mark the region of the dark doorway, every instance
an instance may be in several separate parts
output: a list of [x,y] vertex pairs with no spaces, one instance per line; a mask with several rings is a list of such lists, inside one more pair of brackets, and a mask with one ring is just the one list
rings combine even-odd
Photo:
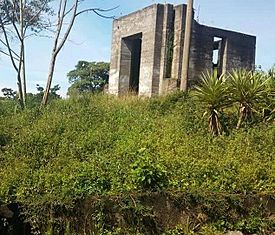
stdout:
[[131,65],[130,80],[129,85],[130,91],[138,93],[139,89],[139,81],[140,71],[141,53],[142,38],[138,38],[133,40],[132,41],[131,60]]
[[140,34],[132,35],[130,36],[122,39],[122,47],[121,68],[121,75],[122,73],[124,78],[127,78],[128,82],[128,91],[130,92],[137,93],[138,95],[139,90],[139,86],[140,68],[141,60],[142,38],[142,33],[138,33]]

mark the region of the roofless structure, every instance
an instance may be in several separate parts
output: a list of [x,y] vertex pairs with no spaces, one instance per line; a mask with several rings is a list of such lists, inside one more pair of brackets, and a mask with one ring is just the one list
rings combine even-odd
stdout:
[[[151,96],[164,94],[179,87],[182,73],[183,54],[186,13],[187,6],[183,4],[175,6],[170,4],[155,4],[113,21],[113,33],[109,85],[109,93],[118,94],[133,92],[139,95],[151,97]],[[193,19],[192,26],[192,33],[189,62],[188,79],[188,87],[196,83],[203,72],[210,71],[216,71],[218,75],[234,69],[244,68],[249,69],[254,69],[255,63],[255,57],[256,37],[245,34],[217,28],[202,25]]]

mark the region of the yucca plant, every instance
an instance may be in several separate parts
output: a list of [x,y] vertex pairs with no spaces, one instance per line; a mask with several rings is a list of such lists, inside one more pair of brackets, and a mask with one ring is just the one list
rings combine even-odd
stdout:
[[208,127],[210,132],[214,135],[221,135],[223,131],[223,126],[220,119],[222,110],[224,108],[228,105],[227,89],[224,83],[224,79],[223,75],[218,78],[213,74],[207,73],[202,75],[200,85],[196,86],[195,89],[194,94],[198,101],[204,106],[206,110],[204,116],[208,115]]
[[259,105],[263,99],[263,98],[267,91],[267,80],[263,74],[245,70],[235,70],[230,73],[227,80],[228,90],[230,94],[229,97],[231,102],[239,104],[239,116],[237,125],[237,129],[239,129],[244,121],[250,121],[254,120],[255,116],[259,109]]
[[269,70],[266,76],[267,82],[266,88],[267,87],[265,94],[263,98],[262,107],[262,111],[263,119],[266,121],[275,121],[275,67],[273,67],[273,68]]
[[273,79],[274,82],[275,80],[275,65],[273,65],[268,71],[268,76]]

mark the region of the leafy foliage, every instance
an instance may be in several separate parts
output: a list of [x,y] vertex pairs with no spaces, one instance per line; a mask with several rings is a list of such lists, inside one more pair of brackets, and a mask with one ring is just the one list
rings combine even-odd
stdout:
[[[44,90],[45,89],[38,84],[36,85],[37,93],[33,94],[34,93],[27,93],[27,105],[29,108],[33,108],[38,106],[42,99],[44,91]],[[4,88],[1,90],[4,96],[3,99],[7,100],[16,101],[16,100],[18,97],[17,93],[10,88]],[[49,100],[50,102],[55,100],[57,99],[61,99],[61,97],[58,93],[59,89],[60,91],[60,87],[57,83],[57,85],[54,85],[50,90],[49,96]],[[17,104],[18,103],[14,103],[15,108]]]
[[1,90],[5,98],[13,100],[17,99],[16,98],[16,92],[14,91],[10,88],[4,88]]
[[147,190],[157,190],[164,189],[168,184],[167,172],[161,164],[154,161],[150,155],[150,154],[146,152],[146,149],[142,149],[138,151],[138,159],[134,162],[132,171],[134,183],[139,187],[142,189]]
[[[59,86],[61,85],[56,84],[58,85],[54,85],[51,89],[50,87],[49,98],[50,100],[59,99],[62,97],[58,94],[57,94],[61,87]],[[36,95],[39,99],[40,96],[40,102],[43,96],[44,90],[44,89],[45,88],[41,87],[38,83],[36,86],[36,88],[38,92]]]
[[266,90],[263,96],[263,101],[261,104],[261,106],[263,117],[265,120],[270,121],[275,120],[275,67],[272,67],[268,72],[267,82],[266,87],[267,85]]
[[[38,31],[43,29],[50,24],[45,19],[45,15],[52,15],[52,10],[50,6],[50,3],[54,0],[27,0],[25,1],[24,2],[24,27],[29,28],[33,31],[38,32]],[[19,16],[20,12],[20,2],[18,1],[1,0],[0,3],[0,15],[5,25],[17,24],[20,18]]]
[[109,63],[103,62],[95,62],[79,61],[77,65],[76,66],[75,70],[70,71],[68,74],[69,82],[73,84],[72,85],[69,89],[67,93],[71,95],[75,93],[79,94],[89,92],[95,93],[94,92],[102,91],[104,87],[108,82],[109,76]]
[[[244,122],[252,124],[252,123],[263,119],[267,121],[271,121],[274,120],[275,108],[274,104],[275,98],[275,85],[271,69],[268,73],[260,72],[255,72],[243,70],[238,70],[230,73],[225,76],[221,76],[220,78],[216,78],[216,75],[210,74],[203,75],[201,79],[201,84],[195,87],[194,95],[201,104],[203,104],[205,111],[204,116],[208,114],[209,131],[214,135],[222,135],[223,127],[226,126],[224,118],[223,111],[227,108],[227,115],[230,116],[228,111],[236,106],[238,110],[238,114],[237,129],[239,129]],[[262,114],[261,118],[258,117]]]
[[[7,165],[1,169],[1,198],[6,201],[12,200],[13,196],[21,200],[62,202],[93,193],[101,193],[108,189],[112,192],[136,189],[132,176],[133,166],[137,169],[147,169],[148,165],[161,164],[160,168],[156,167],[160,172],[167,172],[170,187],[182,190],[196,188],[230,192],[263,191],[268,191],[273,188],[272,158],[274,151],[274,126],[263,124],[250,129],[234,132],[230,135],[214,139],[204,131],[204,125],[201,121],[201,108],[190,98],[179,99],[169,107],[165,100],[171,100],[171,97],[148,100],[140,100],[133,98],[122,100],[102,95],[87,97],[77,97],[73,99],[55,102],[41,113],[34,109],[27,110],[16,114],[11,112],[2,117],[3,121],[1,127],[2,133],[11,132],[11,140],[1,157],[1,165]],[[96,183],[94,187],[91,182],[102,182],[107,180],[111,186],[99,186],[107,183]],[[136,155],[144,147],[149,153]],[[10,166],[21,165],[9,173]],[[15,195],[9,194],[9,187],[14,188]],[[159,106],[168,107],[167,112],[163,112]],[[143,168],[142,161],[138,161],[138,156],[145,159]],[[87,193],[75,194],[76,190]],[[86,186],[92,188],[83,191]],[[42,183],[43,187],[38,186]]]

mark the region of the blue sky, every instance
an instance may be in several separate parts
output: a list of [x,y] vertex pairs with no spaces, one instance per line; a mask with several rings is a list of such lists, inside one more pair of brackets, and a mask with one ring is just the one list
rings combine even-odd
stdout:
[[[257,46],[256,65],[262,65],[265,70],[272,66],[275,62],[275,0],[269,0],[194,0],[194,5],[196,16],[202,24],[243,32],[257,36]],[[104,19],[92,14],[84,14],[78,18],[71,34],[69,40],[61,52],[58,58],[53,84],[60,84],[61,88],[61,94],[65,96],[69,84],[66,75],[75,65],[79,60],[96,61],[109,61],[110,55],[112,28],[112,20]],[[49,61],[53,40],[45,37],[33,38],[27,39],[27,77],[28,81],[27,86],[28,92],[35,92],[35,88],[36,84],[44,85],[46,81]],[[118,17],[140,9],[154,3],[173,3],[175,4],[186,3],[186,0],[155,1],[153,0],[86,0],[84,7],[96,7],[107,8],[119,6],[112,14]],[[1,55],[0,58],[0,90],[4,87],[10,87],[16,89],[16,77],[9,60]]]

